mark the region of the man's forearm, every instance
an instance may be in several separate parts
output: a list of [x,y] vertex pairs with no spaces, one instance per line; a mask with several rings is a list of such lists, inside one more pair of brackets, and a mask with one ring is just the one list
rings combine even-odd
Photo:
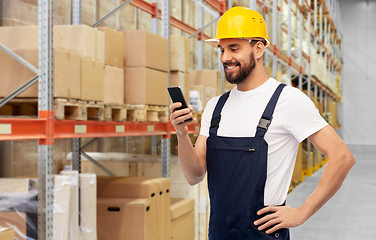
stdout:
[[190,185],[194,185],[202,181],[205,175],[206,171],[204,166],[202,165],[189,137],[188,134],[184,134],[180,135],[178,133],[178,152],[180,165],[184,175],[186,179]]

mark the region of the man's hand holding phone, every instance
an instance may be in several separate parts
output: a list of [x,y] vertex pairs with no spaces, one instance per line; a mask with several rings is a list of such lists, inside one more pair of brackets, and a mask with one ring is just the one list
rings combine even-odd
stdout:
[[181,90],[180,87],[169,87],[168,90],[171,98],[173,102],[174,103],[170,105],[170,110],[171,114],[170,116],[170,120],[172,124],[176,130],[177,134],[181,135],[189,133],[188,132],[188,125],[196,121],[197,120],[192,118],[192,113],[193,109],[192,106],[188,106],[185,100]]

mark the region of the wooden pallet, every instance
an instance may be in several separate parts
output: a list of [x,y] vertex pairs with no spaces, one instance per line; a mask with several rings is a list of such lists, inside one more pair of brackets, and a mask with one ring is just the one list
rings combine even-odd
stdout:
[[34,98],[21,98],[19,99],[14,99],[7,103],[3,106],[0,109],[0,117],[18,117],[37,118],[38,116],[38,99]]
[[127,109],[125,104],[109,103],[105,103],[104,106],[104,120],[107,121],[115,121],[120,122],[127,121]]
[[79,121],[93,120],[104,121],[104,104],[101,102],[89,101],[85,101],[72,99],[68,99],[56,98],[54,101],[54,111],[55,119],[60,120],[81,120]]
[[88,101],[86,105],[87,107],[87,120],[91,120],[104,121],[104,104],[103,102],[89,101]]
[[164,122],[168,121],[168,107],[166,106],[151,106],[149,105],[147,109],[147,121],[154,122]]
[[64,99],[56,98],[58,99],[54,99],[54,115],[55,119],[60,120],[78,120],[82,121],[87,120],[87,112],[86,103],[87,102],[73,99]]
[[144,121],[153,122],[164,122],[168,121],[168,107],[166,106],[141,105],[138,105],[126,104],[127,114],[127,121],[136,122],[146,122]]

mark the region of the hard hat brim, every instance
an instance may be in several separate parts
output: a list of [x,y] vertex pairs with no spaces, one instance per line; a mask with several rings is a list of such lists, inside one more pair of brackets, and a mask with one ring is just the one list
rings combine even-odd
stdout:
[[211,38],[213,39],[206,39],[205,42],[219,42],[219,39],[215,38]]

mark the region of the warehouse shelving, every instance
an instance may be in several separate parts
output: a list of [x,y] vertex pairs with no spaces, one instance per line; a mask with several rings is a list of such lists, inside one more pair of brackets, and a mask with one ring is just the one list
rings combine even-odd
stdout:
[[[39,139],[38,173],[39,207],[39,223],[38,227],[39,239],[52,239],[52,203],[53,199],[52,180],[52,148],[54,139],[63,138],[72,138],[73,168],[79,170],[80,152],[82,148],[80,144],[82,138],[138,136],[162,136],[162,172],[164,177],[169,177],[169,136],[174,133],[174,129],[170,123],[152,123],[108,122],[57,120],[53,119],[52,74],[52,0],[39,0],[39,36],[40,40],[39,51],[39,93],[39,119],[0,119],[0,140],[20,140]],[[306,78],[302,72],[302,58],[306,59],[310,63],[310,57],[312,53],[299,51],[299,62],[293,62],[290,49],[292,36],[291,21],[291,4],[295,3],[299,10],[297,14],[301,22],[305,16],[307,22],[307,26],[300,25],[299,31],[301,48],[302,34],[304,30],[315,35],[315,51],[319,50],[320,54],[324,54],[327,65],[331,72],[341,74],[341,57],[330,51],[329,43],[339,47],[341,43],[340,35],[330,14],[333,10],[322,0],[313,0],[309,3],[305,0],[249,0],[249,6],[254,9],[259,8],[273,15],[274,26],[272,35],[273,42],[268,48],[267,54],[273,59],[273,75],[276,79],[277,70],[287,66],[290,78],[293,70],[299,78],[299,88],[302,89],[306,83],[309,90],[313,82],[314,97],[320,97],[320,101],[326,103],[328,97],[340,102],[341,97],[308,72]],[[128,3],[150,14],[153,19],[152,31],[158,35],[158,19],[162,19],[162,37],[169,38],[169,25],[173,26],[189,34],[191,38],[197,38],[199,42],[198,47],[199,58],[198,70],[203,69],[203,41],[213,37],[202,33],[205,28],[215,23],[228,7],[233,5],[233,1],[204,0],[196,1],[199,9],[199,28],[197,29],[171,16],[169,12],[169,0],[163,0],[160,10],[156,0],[151,3],[141,0],[127,0],[107,16],[109,16]],[[277,23],[277,17],[282,1],[289,5],[289,16],[285,16],[288,21],[288,30]],[[72,24],[76,25],[81,24],[81,0],[72,0]],[[218,17],[204,27],[203,23],[203,12],[209,6],[218,13]],[[281,43],[277,36],[277,31],[282,31],[288,34],[289,47],[287,54],[278,48]],[[200,125],[196,123],[189,126],[189,133],[198,133]],[[215,47],[215,43],[208,43]],[[222,64],[218,64],[220,71]],[[37,78],[29,80],[35,82]],[[304,8],[309,9],[304,13]],[[307,91],[308,97],[311,91]],[[313,24],[311,18],[315,19]]]

